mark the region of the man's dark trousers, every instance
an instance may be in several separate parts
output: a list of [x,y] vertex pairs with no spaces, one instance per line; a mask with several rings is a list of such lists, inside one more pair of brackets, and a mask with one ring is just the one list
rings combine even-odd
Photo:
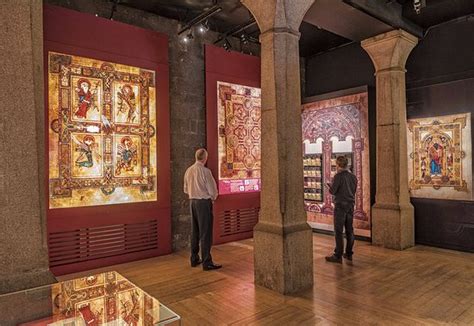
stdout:
[[203,266],[208,266],[213,263],[210,251],[212,243],[213,223],[212,203],[211,199],[191,199],[190,204],[192,220],[191,249],[191,264],[196,264],[199,259],[199,241],[201,246],[201,255]]
[[344,244],[343,237],[344,227],[345,229],[347,242],[346,245],[346,254],[351,257],[353,253],[354,236],[353,227],[353,223],[354,203],[336,203],[334,213],[334,225],[336,244],[334,255],[338,257],[342,257]]

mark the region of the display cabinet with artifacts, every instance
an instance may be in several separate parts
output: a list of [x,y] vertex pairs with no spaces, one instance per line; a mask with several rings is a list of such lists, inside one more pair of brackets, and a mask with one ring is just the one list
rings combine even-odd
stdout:
[[303,161],[304,188],[304,194],[305,206],[309,206],[315,202],[322,202],[323,195],[322,170],[322,158],[321,154],[310,154],[304,156]]
[[370,237],[370,193],[367,112],[367,93],[358,93],[353,95],[312,102],[304,105],[302,112],[303,132],[304,196],[308,222],[313,228],[326,231],[333,231],[333,219],[334,207],[332,195],[325,188],[325,184],[331,183],[337,172],[336,161],[337,157],[344,156],[349,160],[349,170],[357,176],[358,183],[354,213],[354,226],[356,235],[364,237]]

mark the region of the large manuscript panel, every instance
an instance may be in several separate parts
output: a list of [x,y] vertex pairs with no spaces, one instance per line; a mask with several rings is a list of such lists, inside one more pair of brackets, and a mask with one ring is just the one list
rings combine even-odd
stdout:
[[260,191],[261,147],[260,148],[261,130],[261,90],[257,88],[221,82],[218,82],[218,131],[219,139],[218,143],[219,163],[219,190],[220,194],[224,194]]
[[139,68],[70,55],[50,52],[48,59],[48,72],[49,174],[49,208],[64,208],[150,201],[157,200],[156,134],[156,115],[155,72]]

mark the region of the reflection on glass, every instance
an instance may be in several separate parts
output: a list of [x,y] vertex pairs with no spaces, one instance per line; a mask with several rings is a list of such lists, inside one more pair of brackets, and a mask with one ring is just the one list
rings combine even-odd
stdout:
[[62,282],[51,285],[51,294],[52,316],[22,324],[30,326],[50,325],[59,326],[72,326],[87,325],[91,326],[102,325],[162,325],[180,321],[180,317],[163,305],[157,300],[146,293],[122,276],[115,272],[107,272]]

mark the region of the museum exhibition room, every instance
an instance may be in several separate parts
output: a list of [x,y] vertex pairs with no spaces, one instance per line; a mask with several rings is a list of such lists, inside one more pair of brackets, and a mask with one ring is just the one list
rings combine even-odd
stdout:
[[474,325],[474,193],[472,155],[474,99],[474,0],[0,0],[0,88],[0,154],[0,326],[212,325]]

